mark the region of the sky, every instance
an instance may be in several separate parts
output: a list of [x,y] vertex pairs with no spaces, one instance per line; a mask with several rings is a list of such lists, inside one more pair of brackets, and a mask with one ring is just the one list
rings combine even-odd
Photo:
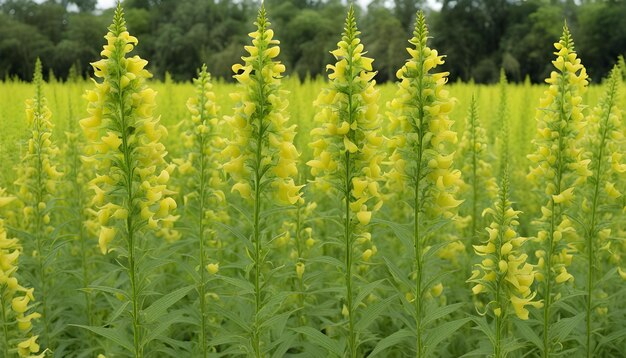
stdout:
[[[117,2],[117,0],[98,0],[97,3],[97,8],[101,9],[105,9],[109,8],[114,7]],[[371,0],[357,0],[361,7],[365,8],[370,1]],[[433,0],[427,0],[427,2],[431,8],[437,8],[438,3],[437,3]]]

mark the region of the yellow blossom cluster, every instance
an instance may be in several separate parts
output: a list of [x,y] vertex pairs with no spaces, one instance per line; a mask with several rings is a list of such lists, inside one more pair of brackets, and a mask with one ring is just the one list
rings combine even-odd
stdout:
[[153,115],[156,92],[146,85],[146,80],[152,76],[145,68],[148,62],[137,56],[127,57],[137,44],[138,40],[127,32],[122,10],[118,5],[113,22],[105,38],[107,42],[101,54],[104,58],[92,64],[95,76],[102,81],[95,81],[95,89],[86,91],[85,97],[89,102],[88,109],[89,117],[81,120],[80,124],[90,145],[85,148],[86,155],[83,159],[95,168],[96,177],[88,183],[94,194],[90,204],[96,209],[92,212],[99,225],[99,245],[103,254],[107,252],[118,231],[118,223],[127,223],[128,216],[139,217],[134,222],[135,227],[125,230],[136,230],[146,225],[152,229],[169,230],[177,218],[171,214],[177,205],[166,185],[175,167],[167,164],[164,158],[167,153],[160,140],[167,135],[167,131]]
[[479,208],[489,205],[483,202],[487,199],[491,201],[497,197],[498,191],[496,180],[493,175],[494,171],[487,153],[487,137],[486,130],[480,124],[478,118],[477,98],[472,96],[466,121],[464,133],[458,145],[458,149],[456,153],[456,159],[460,161],[461,165],[460,171],[465,174],[465,180],[460,182],[459,192],[469,198],[468,203],[464,204],[469,206],[465,212],[471,216],[465,219],[472,222],[470,235],[475,235],[478,228],[477,223],[480,221]]
[[[4,220],[0,217],[0,294],[2,297],[2,302],[11,302],[10,307],[0,307],[6,313],[1,316],[8,318],[17,323],[17,330],[12,329],[4,330],[4,334],[15,333],[19,332],[18,336],[5,337],[4,342],[29,334],[32,327],[32,320],[40,318],[42,315],[37,312],[26,313],[30,308],[29,304],[34,301],[33,288],[26,288],[19,284],[18,280],[15,274],[18,269],[18,260],[22,249],[19,243],[18,239],[8,237],[4,224]],[[35,357],[32,355],[39,352],[39,346],[36,341],[39,336],[30,336],[29,338],[18,343],[18,353],[20,357]],[[15,198],[6,195],[5,190],[0,187],[0,209],[12,202]],[[5,322],[0,322],[4,327],[9,326],[11,322],[7,321]]]
[[619,187],[619,176],[626,174],[626,163],[624,163],[624,150],[626,146],[625,134],[622,118],[623,113],[619,106],[619,82],[620,72],[618,68],[614,67],[608,80],[607,92],[602,100],[594,109],[588,117],[587,141],[586,146],[588,150],[585,156],[592,161],[591,167],[601,171],[593,174],[596,176],[600,175],[602,184],[601,189],[611,202],[623,197],[623,189]]
[[43,95],[42,88],[43,80],[41,70],[41,62],[37,60],[34,76],[35,90],[35,97],[26,101],[26,117],[31,135],[27,143],[26,151],[21,162],[16,169],[18,179],[14,182],[18,187],[18,196],[23,204],[23,224],[25,228],[31,228],[36,231],[34,235],[49,234],[55,229],[50,225],[51,219],[51,202],[62,173],[57,170],[55,159],[60,152],[58,148],[52,141],[52,131],[53,125],[51,121],[52,114],[47,105],[47,101]]
[[295,263],[295,271],[298,278],[302,279],[305,269],[305,260],[310,256],[310,252],[314,247],[317,241],[313,238],[313,228],[308,222],[312,217],[317,206],[317,203],[313,202],[306,204],[301,198],[296,205],[296,210],[290,212],[288,218],[282,223],[281,228],[282,233],[274,241],[279,253],[281,257],[284,257],[285,249],[289,250],[288,258]]
[[231,191],[236,192],[245,199],[259,199],[252,196],[266,184],[270,184],[273,189],[273,193],[278,203],[292,205],[301,198],[300,187],[294,181],[298,174],[297,165],[299,154],[293,143],[296,132],[296,125],[288,125],[286,91],[281,90],[281,79],[286,67],[275,59],[280,53],[279,41],[274,38],[274,32],[270,27],[271,23],[267,20],[264,7],[261,7],[256,22],[257,30],[249,34],[252,39],[252,45],[245,46],[248,55],[242,57],[243,64],[235,64],[232,68],[235,78],[239,84],[240,91],[230,95],[236,103],[235,114],[225,117],[225,124],[232,129],[233,137],[226,142],[221,154],[224,161],[223,169],[234,181]]
[[457,142],[457,134],[451,129],[454,121],[448,118],[455,101],[444,87],[447,82],[448,72],[430,72],[444,63],[443,57],[435,50],[427,47],[428,31],[424,15],[419,12],[413,36],[409,41],[414,47],[407,48],[410,57],[402,68],[396,74],[400,82],[394,99],[388,103],[390,124],[388,129],[394,134],[389,141],[389,147],[394,151],[389,158],[391,169],[388,174],[388,184],[396,193],[404,193],[407,187],[420,191],[414,195],[421,195],[422,189],[427,185],[422,210],[433,216],[452,217],[456,208],[463,202],[454,198],[461,183],[461,171],[453,169],[454,152],[450,151],[447,146]]
[[[591,159],[585,159],[583,149],[578,146],[586,124],[583,113],[582,94],[586,91],[588,83],[586,71],[574,49],[574,42],[566,25],[559,42],[554,44],[556,60],[552,62],[556,69],[546,81],[549,85],[542,98],[537,113],[538,128],[536,137],[533,141],[535,152],[527,156],[533,164],[526,179],[544,191],[548,199],[546,204],[541,209],[542,217],[534,223],[540,227],[536,240],[545,244],[545,250],[538,251],[540,261],[546,262],[544,272],[537,278],[552,280],[557,277],[557,282],[563,282],[574,278],[567,271],[566,267],[569,261],[565,260],[569,254],[563,254],[569,250],[568,244],[576,235],[575,228],[563,212],[574,203],[576,187],[584,183],[592,173],[588,167]],[[562,240],[568,236],[571,240]]]
[[474,283],[472,291],[475,295],[484,294],[488,295],[489,305],[497,317],[501,317],[511,307],[519,318],[525,320],[529,318],[529,312],[526,306],[543,307],[543,302],[534,300],[537,292],[530,289],[537,273],[532,265],[527,262],[528,256],[522,249],[522,245],[526,242],[527,238],[519,237],[516,228],[519,224],[518,217],[520,212],[513,209],[508,197],[508,178],[505,178],[498,198],[493,207],[484,210],[483,215],[489,215],[493,222],[486,228],[489,237],[480,245],[474,245],[474,252],[482,258],[481,264],[476,264],[471,276],[468,281]]
[[[590,260],[596,260],[602,257],[619,256],[620,249],[624,244],[619,242],[617,238],[624,237],[623,232],[626,222],[626,218],[623,214],[626,210],[626,201],[624,201],[626,165],[623,161],[623,154],[626,149],[626,143],[619,98],[620,94],[621,72],[616,65],[612,70],[606,85],[606,93],[588,117],[588,126],[585,144],[586,150],[586,158],[591,160],[590,168],[593,174],[587,185],[587,191],[580,208],[584,215],[588,229],[585,233],[587,250],[591,253]],[[618,265],[619,273],[623,272],[619,265],[624,263],[615,260]],[[593,280],[593,273],[591,268],[589,274]],[[590,262],[591,267],[598,267],[594,263]]]
[[379,132],[381,124],[377,103],[380,96],[373,79],[376,73],[372,71],[373,59],[365,56],[364,47],[358,37],[360,33],[357,28],[353,10],[351,8],[346,21],[345,30],[335,50],[330,51],[337,61],[334,65],[328,65],[330,86],[322,91],[314,102],[317,112],[314,119],[318,126],[311,131],[312,141],[309,145],[313,150],[313,159],[307,162],[316,181],[323,188],[331,187],[347,195],[351,216],[350,221],[362,226],[369,224],[373,213],[379,210],[383,203],[379,182],[384,178],[381,166],[384,157],[381,151],[384,138]]
[[220,188],[224,187],[224,182],[217,158],[224,141],[218,134],[217,130],[222,123],[217,114],[219,108],[216,103],[215,94],[212,90],[212,86],[206,65],[203,65],[194,81],[196,88],[196,96],[190,97],[187,102],[187,108],[190,114],[189,118],[180,123],[186,129],[181,135],[183,146],[188,150],[186,155],[173,161],[177,166],[177,170],[183,180],[180,184],[180,192],[184,193],[183,202],[185,209],[201,210],[203,228],[208,230],[210,222],[225,222],[228,218],[226,211],[218,208],[225,203],[225,194]]

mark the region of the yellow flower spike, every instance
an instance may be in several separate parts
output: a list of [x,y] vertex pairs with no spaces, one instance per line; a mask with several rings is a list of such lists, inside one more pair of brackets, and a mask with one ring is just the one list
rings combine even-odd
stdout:
[[[485,295],[493,309],[493,315],[496,327],[501,327],[508,324],[511,310],[521,319],[525,320],[529,318],[528,305],[538,308],[542,306],[541,302],[533,301],[538,292],[530,290],[535,278],[540,273],[534,271],[534,266],[526,262],[529,256],[519,249],[526,240],[517,236],[516,228],[519,224],[518,216],[520,212],[513,209],[509,197],[509,181],[508,166],[504,165],[498,197],[492,207],[484,212],[492,221],[487,228],[488,236],[482,245],[474,245],[475,253],[483,260],[480,264],[476,264],[471,277],[466,281],[473,284],[472,293]],[[535,256],[543,257],[546,253],[538,251]],[[494,349],[503,342],[499,341],[494,343]]]
[[567,257],[559,254],[577,235],[573,226],[564,220],[575,212],[582,205],[578,205],[585,192],[583,185],[588,182],[587,178],[592,174],[590,167],[591,162],[581,145],[589,127],[593,126],[592,121],[587,121],[583,112],[585,107],[583,96],[588,84],[586,71],[577,56],[569,29],[565,26],[561,37],[555,48],[554,70],[546,81],[549,86],[540,102],[540,107],[536,113],[538,131],[533,142],[535,149],[532,155],[535,161],[530,169],[530,173],[534,176],[534,188],[543,191],[541,213],[534,223],[538,231],[537,240],[545,252],[538,265],[540,271],[534,276],[541,281],[538,291],[544,294],[550,292],[550,297],[543,297],[546,306],[541,313],[544,317],[542,355],[550,356],[555,346],[551,343],[549,337],[553,336],[554,323],[550,317],[557,317],[550,314],[552,304],[560,293],[558,285],[571,279],[565,267],[569,264]]
[[[338,195],[343,201],[341,213],[338,219],[344,224],[343,239],[350,248],[346,247],[345,256],[355,249],[351,245],[357,245],[364,233],[369,231],[368,225],[383,203],[377,182],[384,178],[382,171],[384,139],[380,132],[380,117],[378,113],[378,100],[380,95],[376,89],[372,69],[373,58],[364,57],[365,47],[358,38],[360,33],[357,28],[354,11],[351,7],[348,13],[341,41],[337,42],[337,49],[331,52],[336,59],[335,63],[327,65],[329,84],[319,94],[314,103],[317,113],[314,118],[317,127],[311,130],[313,154],[312,160],[307,163],[319,186],[326,188],[326,192],[331,195]],[[353,322],[359,311],[357,307],[346,307],[349,314],[348,320]],[[358,349],[354,344],[349,343],[345,355],[358,355]],[[353,269],[366,270],[368,265],[354,263],[347,268],[351,273]],[[365,250],[362,257],[364,261],[374,255],[374,249]],[[345,296],[352,297],[356,292],[352,290],[346,290]],[[348,337],[355,337],[356,331],[348,329]],[[352,281],[352,275],[347,275],[345,279]],[[347,281],[345,287],[353,287]],[[352,338],[348,342],[356,342]]]
[[[296,185],[295,181],[298,176],[298,162],[299,154],[292,142],[296,135],[296,125],[289,125],[288,104],[285,91],[281,89],[281,77],[286,67],[277,60],[280,55],[279,41],[274,39],[274,33],[270,28],[271,24],[266,17],[265,7],[261,6],[255,24],[257,30],[250,33],[251,43],[243,48],[250,55],[241,57],[243,62],[232,67],[235,79],[238,83],[237,92],[230,95],[235,103],[233,116],[224,118],[233,136],[226,141],[220,156],[227,183],[231,188],[230,192],[236,192],[246,200],[242,205],[250,206],[252,226],[248,235],[254,248],[248,256],[252,261],[254,269],[250,276],[251,281],[259,280],[266,262],[265,247],[266,228],[260,226],[266,221],[260,219],[266,210],[272,210],[279,205],[295,205],[302,202],[302,185]],[[259,327],[255,327],[249,350],[261,355],[260,348],[266,339]],[[332,166],[332,162],[327,159],[318,161],[315,165],[320,168]],[[262,296],[264,288],[257,285],[252,295],[257,298]],[[265,197],[274,199],[269,203]],[[255,310],[261,309],[258,305]]]
[[[52,120],[52,114],[48,107],[46,99],[43,94],[42,62],[37,58],[33,77],[34,97],[26,101],[26,119],[29,137],[25,140],[27,147],[23,150],[21,160],[15,168],[16,176],[15,184],[19,199],[18,207],[13,211],[24,214],[23,218],[13,216],[12,221],[19,220],[19,233],[23,235],[22,246],[16,241],[5,241],[7,248],[0,247],[0,286],[13,287],[13,289],[26,292],[24,297],[14,297],[15,291],[2,293],[17,315],[10,320],[17,323],[17,329],[25,330],[31,322],[23,317],[35,317],[26,314],[29,302],[34,300],[33,290],[22,287],[13,275],[17,269],[18,257],[23,250],[31,255],[33,261],[29,261],[35,268],[30,272],[33,279],[40,282],[40,288],[44,291],[49,290],[50,280],[44,279],[46,272],[54,271],[52,260],[46,259],[52,255],[53,243],[56,237],[53,216],[59,212],[58,207],[59,199],[57,188],[62,175],[56,166],[57,157],[60,151],[54,142],[52,131],[54,127]],[[5,197],[4,190],[0,189],[0,207],[9,203],[13,200]],[[4,221],[0,218],[0,241],[6,237]],[[40,298],[42,307],[49,307],[50,295]],[[48,344],[52,347],[56,343],[47,335]],[[43,318],[48,325],[50,316]],[[18,337],[4,337],[9,340]],[[11,322],[2,322],[6,325]]]

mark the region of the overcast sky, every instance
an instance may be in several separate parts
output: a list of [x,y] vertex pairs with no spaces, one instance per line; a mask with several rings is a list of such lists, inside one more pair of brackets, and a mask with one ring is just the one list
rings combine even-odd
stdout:
[[[97,3],[97,8],[103,9],[110,8],[115,6],[117,2],[117,0],[98,0]],[[433,8],[438,8],[440,5],[433,0],[427,0],[428,5]],[[364,8],[371,0],[357,0],[356,2],[360,4],[360,6]]]

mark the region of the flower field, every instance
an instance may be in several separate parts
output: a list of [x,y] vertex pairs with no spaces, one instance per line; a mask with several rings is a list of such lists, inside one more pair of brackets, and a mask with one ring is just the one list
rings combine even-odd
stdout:
[[38,61],[33,82],[0,81],[0,162],[0,357],[572,357],[621,357],[626,351],[626,128],[624,121],[626,63],[618,59],[608,79],[590,81],[566,24],[553,45],[552,73],[542,85],[508,83],[503,71],[498,86],[448,82],[442,67],[447,58],[431,47],[426,17],[418,12],[412,39],[408,37],[406,59],[394,83],[376,84],[376,59],[369,58],[352,8],[328,58],[327,79],[283,78],[279,34],[272,31],[272,14],[260,9],[239,63],[233,64],[234,83],[214,80],[201,63],[193,83],[151,80],[148,62],[133,53],[142,41],[128,32],[120,5],[108,29],[103,29],[103,49],[93,65],[94,81],[44,82]]

